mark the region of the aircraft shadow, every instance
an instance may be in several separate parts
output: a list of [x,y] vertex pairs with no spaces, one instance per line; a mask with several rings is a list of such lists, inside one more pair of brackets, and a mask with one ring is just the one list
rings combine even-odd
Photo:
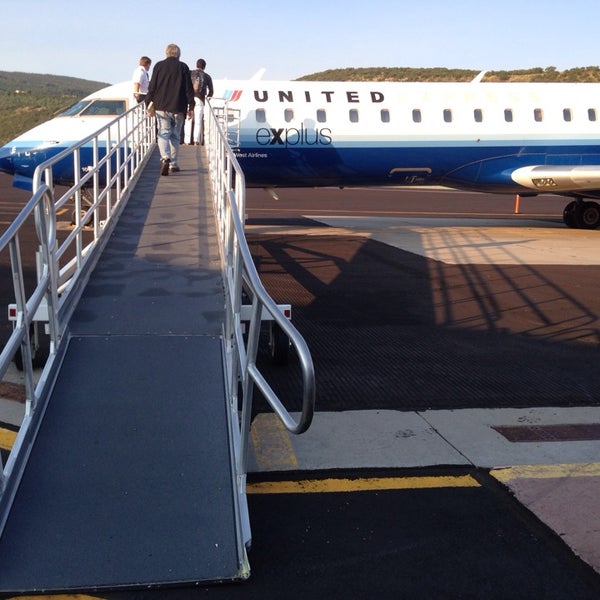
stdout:
[[[488,407],[597,406],[600,398],[600,372],[597,368],[600,323],[593,293],[580,296],[592,273],[592,267],[507,265],[446,264],[358,236],[328,235],[325,228],[322,235],[249,235],[249,243],[265,286],[277,302],[290,302],[293,307],[292,319],[311,349],[317,377],[317,410],[387,409],[414,410]],[[300,408],[294,391],[299,375],[293,360],[288,367],[273,367],[266,352],[259,359],[275,389],[296,409]],[[258,400],[255,412],[266,409]]]

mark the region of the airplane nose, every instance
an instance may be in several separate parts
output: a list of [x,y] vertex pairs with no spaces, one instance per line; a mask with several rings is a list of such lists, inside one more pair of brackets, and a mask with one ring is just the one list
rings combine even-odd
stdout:
[[0,147],[0,172],[2,172],[10,174],[14,174],[14,166],[12,158],[11,148],[7,145]]

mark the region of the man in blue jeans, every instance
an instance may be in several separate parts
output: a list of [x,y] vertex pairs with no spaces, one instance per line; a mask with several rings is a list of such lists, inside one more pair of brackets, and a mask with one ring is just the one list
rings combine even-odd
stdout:
[[180,48],[174,44],[169,44],[166,49],[166,58],[155,65],[147,94],[145,100],[149,114],[156,114],[158,129],[157,134],[158,138],[157,142],[161,157],[161,175],[169,175],[169,172],[176,172],[180,170],[177,162],[180,142],[181,128],[186,116],[192,115],[195,103],[194,94],[189,67],[184,63],[180,61]]

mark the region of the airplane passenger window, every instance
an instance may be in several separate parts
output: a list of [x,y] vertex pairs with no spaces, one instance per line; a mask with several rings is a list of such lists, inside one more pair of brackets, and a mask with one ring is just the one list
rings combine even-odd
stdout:
[[452,113],[451,109],[444,109],[443,114],[443,116],[444,122],[448,123],[452,122]]
[[256,121],[260,123],[262,123],[266,122],[266,116],[265,109],[256,109],[255,113]]
[[474,109],[474,118],[475,122],[481,123],[483,120],[483,114],[482,109]]
[[422,120],[421,110],[419,109],[413,109],[412,114],[412,116],[413,122],[418,123],[420,123]]
[[592,108],[591,108],[589,109],[588,110],[588,117],[589,121],[595,121],[597,120],[597,116],[596,109]]
[[326,121],[326,111],[323,109],[318,109],[317,112],[317,121],[321,123],[327,122]]
[[354,109],[350,109],[349,114],[349,116],[350,122],[355,123],[357,123],[359,121],[359,117],[358,110]]
[[504,112],[504,117],[506,122],[513,122],[513,113],[512,109],[505,109]]
[[390,113],[388,109],[382,109],[380,113],[381,117],[381,121],[384,123],[389,123],[390,121]]
[[284,114],[285,121],[289,123],[290,122],[293,120],[294,114],[293,109],[288,109],[285,109]]
[[564,109],[563,110],[563,117],[564,121],[569,122],[572,120],[572,113],[571,109],[567,108],[566,108]]
[[536,122],[542,122],[543,118],[543,111],[541,108],[538,108],[534,109],[534,118]]

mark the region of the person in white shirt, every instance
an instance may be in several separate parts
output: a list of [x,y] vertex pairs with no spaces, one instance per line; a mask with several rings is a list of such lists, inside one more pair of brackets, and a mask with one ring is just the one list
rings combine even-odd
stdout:
[[150,79],[149,74],[149,69],[151,65],[151,59],[145,55],[140,58],[139,64],[134,71],[132,76],[133,90],[133,95],[138,103],[144,101],[147,93]]

